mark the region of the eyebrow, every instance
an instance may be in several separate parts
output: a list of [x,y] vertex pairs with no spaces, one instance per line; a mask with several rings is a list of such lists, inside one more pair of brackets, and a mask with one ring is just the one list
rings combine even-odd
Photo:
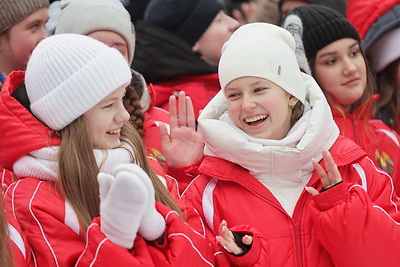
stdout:
[[[334,52],[327,52],[322,54],[317,58],[321,58],[323,57],[332,55],[336,54],[336,51],[332,51]],[[356,40],[353,44],[349,45],[348,49],[350,49],[359,44],[358,43]]]

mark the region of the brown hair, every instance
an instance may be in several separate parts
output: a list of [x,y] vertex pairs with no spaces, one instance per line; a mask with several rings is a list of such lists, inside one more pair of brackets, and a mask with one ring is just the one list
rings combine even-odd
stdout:
[[3,203],[1,199],[0,201],[0,266],[5,267],[12,267],[13,265],[13,260],[11,254],[11,244],[9,236],[8,229],[7,221],[5,215],[5,213],[3,207]]
[[[400,110],[400,85],[397,81],[397,73],[400,66],[400,59],[397,59],[377,74],[378,90],[380,94],[380,99],[375,103],[379,118],[381,119],[393,129],[399,128],[400,124],[399,118]],[[383,113],[388,117],[386,118],[379,116]]]
[[140,85],[136,84],[135,80],[133,79],[131,83],[126,89],[126,93],[124,97],[124,104],[125,108],[128,112],[130,115],[130,121],[137,131],[142,138],[144,134],[143,132],[144,116],[144,115],[142,107],[140,101],[140,97],[137,92],[135,87]]
[[296,122],[302,117],[304,110],[304,104],[299,101],[297,101],[297,102],[292,109],[291,123],[291,127],[293,127]]
[[[86,230],[93,218],[100,215],[100,211],[99,186],[97,180],[97,175],[99,171],[93,151],[93,146],[89,136],[86,124],[83,115],[59,132],[62,140],[59,152],[59,174],[60,178],[59,189],[70,202],[76,213],[82,225]],[[142,139],[133,126],[127,121],[123,126],[121,132],[121,140],[132,146],[135,155],[131,155],[133,162],[139,165],[149,176],[154,186],[156,200],[176,211],[182,216],[181,212],[178,205],[168,192],[166,188],[152,169],[146,158],[146,154]]]

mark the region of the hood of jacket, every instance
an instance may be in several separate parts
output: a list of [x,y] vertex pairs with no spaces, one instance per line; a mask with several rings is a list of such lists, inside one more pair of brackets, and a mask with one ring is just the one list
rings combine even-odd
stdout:
[[352,23],[359,33],[362,40],[362,48],[366,51],[379,39],[386,33],[400,26],[400,0],[387,0],[383,1],[377,0],[349,0],[347,8],[347,18]]
[[217,73],[217,66],[212,65],[202,59],[199,55],[192,51],[192,48],[183,40],[166,30],[143,21],[138,21],[135,26],[136,32],[136,45],[134,58],[132,68],[142,74],[148,83],[154,83],[166,80],[178,75],[195,75]]
[[0,165],[5,168],[12,171],[14,163],[20,158],[32,151],[49,146],[56,146],[61,143],[61,139],[56,137],[52,137],[52,130],[41,122],[30,112],[29,107],[30,104],[26,94],[24,83],[25,72],[21,71],[14,71],[7,78],[0,93]]

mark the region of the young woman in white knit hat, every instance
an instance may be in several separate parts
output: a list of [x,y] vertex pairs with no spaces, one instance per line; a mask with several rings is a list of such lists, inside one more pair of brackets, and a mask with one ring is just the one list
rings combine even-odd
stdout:
[[[204,232],[196,233],[184,222],[182,212],[161,181],[154,172],[147,161],[141,137],[128,121],[130,117],[123,104],[126,87],[131,82],[131,70],[126,60],[119,51],[87,36],[76,34],[60,34],[46,38],[35,49],[28,63],[26,74],[22,71],[11,73],[5,82],[0,98],[0,122],[2,126],[0,132],[0,163],[20,178],[8,188],[4,195],[5,207],[13,229],[11,238],[16,244],[27,265],[44,266],[188,266],[192,264],[198,266],[212,266],[214,258],[212,248],[204,238]],[[19,91],[21,82],[25,79],[26,95]],[[185,216],[193,218],[189,209]]]
[[[196,176],[183,195],[184,199],[192,203],[207,223],[211,239],[217,238],[221,245],[216,261],[224,266],[242,266],[248,264],[260,266],[397,266],[400,261],[396,246],[387,246],[400,238],[400,203],[393,191],[390,179],[375,167],[372,161],[365,157],[365,152],[350,140],[339,135],[339,130],[332,117],[329,106],[320,88],[312,77],[300,72],[295,53],[296,42],[288,31],[275,25],[263,23],[252,23],[240,27],[224,45],[218,71],[222,90],[209,102],[199,117],[199,131],[203,134],[205,142],[205,157],[196,172]],[[242,242],[241,247],[231,247],[233,240]],[[241,253],[242,257],[233,257],[232,253]]]

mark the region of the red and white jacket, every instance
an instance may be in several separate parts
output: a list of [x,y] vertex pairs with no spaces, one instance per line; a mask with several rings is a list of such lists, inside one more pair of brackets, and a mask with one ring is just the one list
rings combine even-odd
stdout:
[[[167,225],[164,236],[165,240],[164,244],[158,245],[153,242],[147,242],[138,235],[132,250],[127,250],[112,243],[101,231],[99,218],[95,218],[86,232],[81,228],[77,217],[71,206],[58,191],[53,182],[34,177],[21,177],[10,185],[4,195],[4,204],[7,214],[10,229],[14,229],[10,235],[12,240],[15,257],[18,261],[20,266],[112,266],[116,265],[123,266],[214,266],[214,258],[212,246],[204,237],[204,232],[195,232],[173,210],[157,202],[156,209],[164,216]],[[32,151],[46,147],[50,145],[54,146],[60,143],[59,139],[49,137],[49,129],[39,121],[12,96],[15,91],[24,79],[24,71],[11,73],[4,85],[0,94],[0,123],[2,127],[0,131],[0,165],[13,171],[13,165],[18,159]],[[201,225],[202,221],[198,218],[194,225]],[[193,218],[190,212],[188,217]]]
[[[391,177],[377,169],[361,148],[348,139],[339,135],[339,131],[331,115],[329,107],[320,89],[312,78],[303,74],[307,89],[307,100],[311,106],[306,105],[305,114],[292,128],[287,137],[281,140],[256,139],[249,136],[235,126],[226,116],[226,112],[220,108],[226,101],[222,94],[217,94],[199,117],[199,128],[205,139],[206,146],[205,150],[206,156],[197,171],[191,174],[197,175],[183,194],[183,198],[197,209],[207,224],[209,237],[211,240],[218,234],[220,221],[227,220],[228,227],[242,234],[254,235],[257,239],[248,253],[242,257],[233,258],[221,248],[216,257],[217,263],[224,262],[225,266],[243,266],[240,264],[253,264],[253,266],[381,266],[400,266],[400,256],[397,249],[400,238],[400,227],[399,200],[394,193]],[[312,159],[318,160],[325,169],[321,154],[322,148],[330,151],[341,175],[343,182],[313,197],[304,189],[306,185],[321,190],[322,185],[318,175],[311,164]]]
[[371,119],[366,122],[362,119],[365,115],[361,114],[362,107],[361,106],[351,114],[346,111],[340,112],[334,108],[331,109],[333,114],[334,119],[339,128],[342,135],[352,140],[364,150],[365,150],[368,156],[372,159],[376,166],[380,168],[392,177],[397,195],[400,196],[400,136],[381,121],[376,119]]

